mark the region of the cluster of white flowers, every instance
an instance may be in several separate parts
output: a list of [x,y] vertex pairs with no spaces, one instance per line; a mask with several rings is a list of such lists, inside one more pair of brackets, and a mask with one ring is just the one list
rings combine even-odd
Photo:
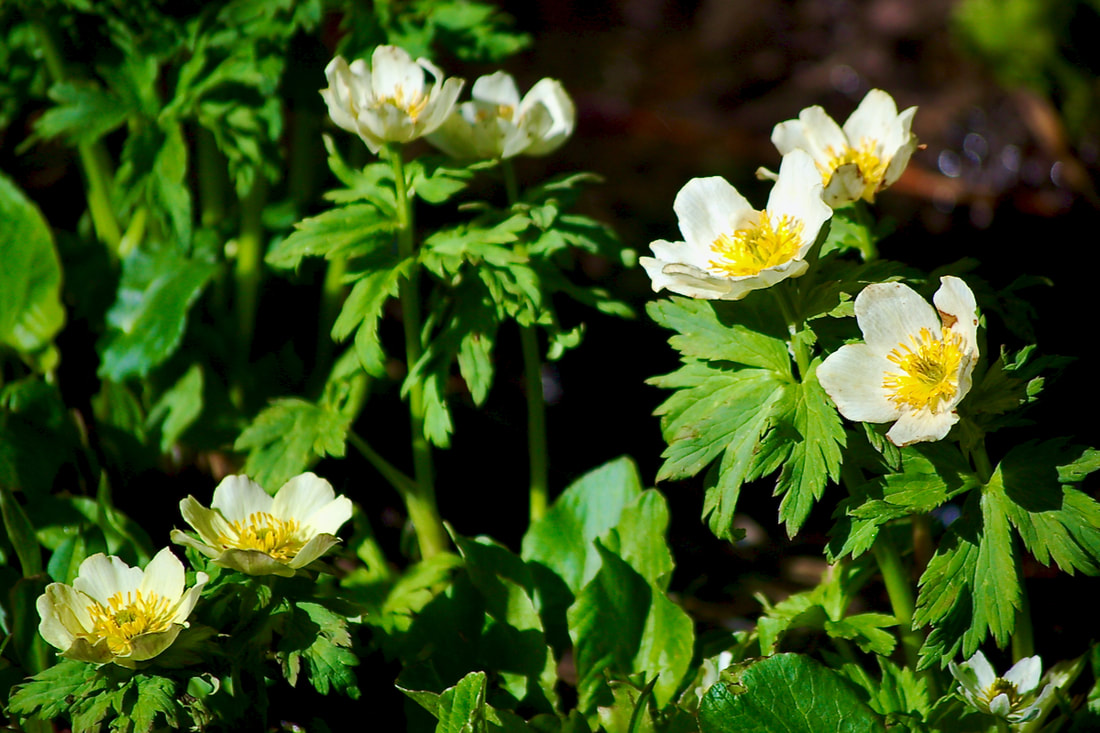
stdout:
[[[444,79],[441,70],[424,58],[413,60],[405,50],[394,46],[380,46],[373,52],[369,69],[362,59],[349,64],[339,56],[331,61],[325,71],[329,86],[321,91],[334,124],[359,136],[374,154],[387,143],[406,143],[422,136],[452,158],[505,159],[518,155],[542,156],[558,149],[572,133],[575,126],[575,107],[559,81],[543,78],[521,99],[514,79],[503,71],[480,77],[472,86],[472,101],[456,104],[464,82],[454,78]],[[432,79],[426,83],[425,73]]]
[[[194,585],[185,591],[185,569],[167,546],[158,552],[144,569],[132,567],[116,556],[94,554],[83,561],[72,584],[51,583],[37,601],[41,636],[68,658],[100,664],[109,662],[132,668],[165,652],[185,627],[209,576],[197,571]],[[191,547],[211,558],[215,564],[253,575],[292,576],[318,559],[338,542],[334,534],[352,515],[350,499],[335,496],[332,485],[310,472],[291,479],[273,497],[244,476],[228,476],[215,489],[211,509],[204,508],[191,496],[180,502],[181,514],[200,536],[199,540],[173,529],[171,541]]]
[[[868,93],[842,127],[817,106],[804,109],[797,118],[775,125],[771,139],[783,157],[778,174],[762,169],[759,177],[775,181],[766,209],[758,212],[722,178],[698,178],[687,182],[673,204],[684,242],[653,241],[650,246],[655,256],[639,258],[656,292],[664,289],[695,298],[739,300],[751,292],[806,273],[809,265],[805,258],[834,210],[860,200],[869,201],[899,178],[919,144],[911,129],[915,106],[898,113],[894,99],[877,88]],[[955,408],[971,388],[971,374],[979,355],[976,334],[978,318],[974,295],[961,279],[946,276],[934,298],[935,310],[908,286],[893,282],[867,286],[855,300],[855,314],[866,343],[847,345],[827,357],[817,371],[820,382],[844,417],[858,421],[895,423],[886,435],[895,445],[942,439],[958,419]]]

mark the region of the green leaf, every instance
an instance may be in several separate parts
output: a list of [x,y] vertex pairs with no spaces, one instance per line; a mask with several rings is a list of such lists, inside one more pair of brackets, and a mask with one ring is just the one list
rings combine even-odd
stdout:
[[882,722],[839,675],[804,655],[781,654],[728,671],[705,695],[700,706],[699,721],[701,733],[738,733],[751,730],[757,733],[819,733],[824,730],[842,733],[884,733],[886,729]]
[[716,361],[727,361],[747,366],[768,369],[778,373],[790,373],[790,360],[785,339],[776,335],[776,325],[765,318],[759,323],[738,313],[747,323],[733,320],[734,314],[727,308],[708,300],[676,297],[652,301],[647,306],[647,312],[658,325],[677,331],[677,335],[670,337],[669,344],[684,356]]
[[304,219],[295,224],[295,231],[271,248],[265,258],[265,262],[274,268],[291,269],[297,268],[305,257],[345,258],[368,255],[389,247],[397,227],[394,218],[372,203],[341,206],[327,211],[317,216]]
[[75,145],[94,142],[125,123],[129,116],[135,112],[125,101],[112,91],[103,89],[99,84],[88,81],[61,81],[50,87],[49,96],[58,105],[47,110],[35,123],[35,136],[48,139],[63,136],[67,138],[68,142]]
[[200,364],[194,364],[188,370],[171,388],[164,393],[150,411],[146,421],[146,429],[150,430],[158,423],[161,427],[160,449],[162,453],[167,453],[183,434],[197,419],[201,413],[203,405],[203,372]]
[[346,437],[350,424],[350,417],[330,408],[295,398],[283,398],[272,401],[239,436],[234,445],[234,450],[248,450],[249,454],[243,471],[261,485],[273,491],[294,476],[302,472],[318,458],[325,456],[343,457],[346,449]]
[[34,528],[21,506],[9,488],[0,484],[0,512],[7,535],[19,560],[23,577],[35,576],[42,572],[41,551],[34,532]]
[[0,229],[0,295],[0,346],[5,345],[28,357],[36,357],[42,369],[52,369],[57,360],[56,352],[52,350],[51,342],[64,324],[65,313],[60,300],[61,268],[50,229],[38,209],[7,177],[0,174],[0,219],[4,224]]
[[55,665],[39,673],[29,680],[15,687],[8,703],[8,711],[19,716],[34,716],[41,720],[50,720],[67,714],[70,710],[71,700],[84,698],[95,686],[98,678],[96,665],[62,659]]
[[217,264],[182,257],[175,250],[165,249],[150,254],[139,249],[132,252],[123,263],[123,274],[116,302],[106,314],[110,329],[98,345],[102,358],[98,374],[117,382],[133,377],[144,377],[173,353],[182,339],[189,309],[217,270]]
[[341,310],[332,330],[332,338],[339,342],[355,331],[355,348],[361,364],[368,374],[377,377],[385,376],[385,357],[378,334],[379,321],[383,314],[383,308],[386,301],[399,293],[401,280],[408,275],[413,259],[398,260],[394,258],[373,269],[354,275],[357,279]]
[[292,686],[296,686],[301,662],[305,661],[309,682],[319,694],[326,695],[333,689],[358,700],[360,693],[353,668],[358,664],[358,658],[351,650],[352,638],[348,630],[346,618],[318,603],[308,602],[296,602],[292,606],[285,624],[285,632],[278,644],[276,655],[283,667],[284,675]]

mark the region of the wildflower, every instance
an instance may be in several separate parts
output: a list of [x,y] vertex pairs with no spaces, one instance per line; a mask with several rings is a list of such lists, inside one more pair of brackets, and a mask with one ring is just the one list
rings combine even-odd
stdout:
[[826,358],[817,371],[819,381],[844,417],[855,421],[878,422],[896,421],[886,436],[897,446],[942,439],[958,419],[955,408],[971,388],[973,368],[979,356],[976,340],[977,308],[973,294],[962,280],[946,275],[934,296],[935,310],[911,288],[901,283],[869,284],[855,299],[855,314],[866,343],[845,345]]
[[824,183],[824,201],[836,209],[861,198],[872,203],[876,194],[894,183],[900,176],[918,145],[917,138],[909,131],[917,107],[910,107],[899,114],[892,96],[881,90],[870,90],[842,128],[818,105],[801,110],[798,118],[780,123],[773,130],[772,141],[784,157],[794,149],[803,149],[813,157]]
[[560,83],[552,79],[541,79],[521,101],[514,79],[503,71],[478,78],[471,89],[472,100],[458,105],[442,125],[428,137],[429,141],[448,155],[458,158],[503,159],[519,155],[543,156],[559,148],[573,132],[575,125],[575,107]]
[[171,541],[193,548],[211,558],[216,564],[252,575],[278,575],[288,577],[320,557],[339,541],[333,534],[352,516],[351,501],[343,496],[336,498],[331,484],[311,473],[303,473],[284,484],[273,497],[245,476],[228,476],[216,487],[210,508],[203,507],[191,495],[179,502],[183,517],[199,535],[198,540],[180,530],[172,530]]
[[1055,690],[1055,684],[1047,684],[1036,694],[1040,681],[1042,664],[1039,656],[1032,656],[1020,660],[1002,677],[998,677],[982,653],[978,651],[967,661],[957,666],[954,662],[949,663],[950,670],[960,685],[958,692],[968,704],[981,712],[996,716],[1011,724],[1022,723],[1033,719],[1040,714],[1042,705]]
[[118,557],[97,553],[83,560],[72,585],[51,582],[35,603],[40,617],[39,632],[47,642],[62,650],[63,656],[76,660],[97,663],[113,662],[121,666],[131,668],[162,653],[174,642],[180,631],[188,625],[186,620],[193,609],[208,578],[204,572],[196,573],[196,584],[184,592],[185,578],[184,567],[169,548],[163,548],[150,562],[144,570],[128,565]]
[[674,205],[684,242],[655,241],[650,245],[655,257],[642,257],[639,261],[651,278],[654,291],[665,289],[695,298],[739,300],[753,290],[767,288],[784,279],[802,275],[809,265],[803,258],[815,241],[822,225],[832,214],[821,198],[822,184],[811,157],[803,151],[795,151],[784,157],[765,211],[756,211],[736,189],[720,177],[692,179],[678,192]]
[[[339,55],[327,65],[325,71],[329,86],[321,91],[332,119],[339,127],[359,135],[371,151],[376,153],[388,142],[408,142],[432,132],[441,125],[453,109],[464,82],[453,78],[444,80],[441,70],[423,57],[414,62],[405,50],[395,46],[379,46],[373,52],[369,71],[362,60],[356,60],[350,65]],[[425,85],[425,71],[431,76],[431,85]]]

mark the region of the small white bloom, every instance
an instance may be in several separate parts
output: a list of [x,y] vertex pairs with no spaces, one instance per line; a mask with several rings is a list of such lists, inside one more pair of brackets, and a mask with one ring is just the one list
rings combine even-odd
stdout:
[[[325,72],[329,86],[321,91],[332,119],[339,127],[359,135],[371,151],[376,153],[388,142],[408,142],[432,132],[442,124],[454,107],[464,82],[454,78],[444,80],[442,71],[428,60],[421,58],[413,61],[406,51],[396,46],[379,46],[373,51],[370,70],[360,58],[350,65],[341,57],[336,57],[327,65]],[[430,84],[425,82],[425,71],[431,78]]]
[[918,145],[917,138],[909,131],[917,107],[910,107],[899,114],[894,100],[884,91],[876,89],[870,91],[841,128],[819,105],[801,110],[798,118],[780,123],[773,130],[772,141],[783,156],[796,149],[805,150],[814,158],[825,185],[824,200],[835,209],[860,198],[872,202],[876,194],[894,183],[901,175]]
[[180,530],[172,530],[171,537],[173,542],[191,547],[211,558],[217,564],[252,575],[276,575],[289,577],[321,556],[339,541],[333,534],[352,516],[352,504],[346,497],[336,497],[330,483],[308,472],[291,479],[272,497],[257,484],[244,476],[228,476],[216,487],[210,509],[202,506],[191,495],[180,502],[182,516],[200,536],[198,540]]
[[811,158],[800,150],[783,157],[777,181],[772,190],[765,211],[756,211],[734,187],[720,177],[691,179],[678,194],[673,205],[684,242],[653,241],[650,246],[655,256],[638,259],[650,277],[654,291],[665,289],[695,298],[739,300],[753,290],[767,288],[784,279],[802,275],[809,265],[803,258],[815,241],[822,225],[831,215],[831,210],[822,200],[822,182]]
[[942,439],[959,418],[954,409],[971,388],[973,368],[979,357],[976,335],[978,320],[975,296],[962,280],[946,275],[934,296],[935,309],[908,286],[898,283],[869,284],[855,299],[855,314],[866,343],[845,345],[826,358],[817,371],[819,381],[842,415],[852,421],[879,422],[896,421],[886,437],[897,446]]
[[575,125],[575,107],[559,81],[543,78],[521,99],[514,79],[502,71],[476,79],[471,91],[473,100],[458,105],[441,127],[428,136],[429,141],[448,155],[458,158],[503,159],[519,155],[544,156],[560,147],[573,132]]
[[971,659],[957,666],[954,662],[949,663],[950,670],[960,685],[957,692],[975,709],[1001,718],[1013,724],[1029,721],[1039,715],[1043,703],[1055,690],[1055,684],[1048,684],[1036,695],[1040,681],[1042,664],[1039,655],[1021,659],[1002,677],[998,677],[982,652],[978,651]]
[[204,572],[196,573],[196,584],[184,593],[185,572],[182,564],[168,548],[163,548],[150,562],[144,570],[129,566],[118,557],[95,554],[84,560],[72,585],[51,582],[35,603],[40,617],[39,631],[47,642],[62,650],[63,656],[76,660],[97,663],[113,662],[121,666],[133,668],[137,662],[149,660],[166,650],[184,627],[208,578]]

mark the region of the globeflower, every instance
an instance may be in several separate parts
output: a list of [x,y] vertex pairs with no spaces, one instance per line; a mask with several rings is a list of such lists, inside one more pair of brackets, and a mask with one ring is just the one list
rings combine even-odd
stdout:
[[1042,664],[1039,656],[1026,657],[1017,662],[1003,677],[998,677],[982,652],[977,651],[971,659],[957,666],[954,662],[949,663],[949,669],[960,685],[958,692],[966,702],[979,711],[1001,718],[1011,724],[1026,722],[1038,716],[1045,701],[1055,690],[1055,684],[1046,684],[1040,692],[1036,693],[1040,680]]
[[[464,82],[453,78],[444,80],[442,71],[428,60],[420,58],[414,62],[406,51],[396,46],[379,46],[373,51],[370,70],[361,59],[348,64],[342,57],[337,56],[326,66],[325,73],[329,86],[321,91],[331,118],[339,127],[359,135],[373,153],[377,153],[388,142],[407,142],[425,135],[437,129],[452,111]],[[425,71],[431,78],[430,84],[425,84]]]
[[973,368],[980,356],[975,336],[978,322],[976,302],[972,292],[960,278],[945,276],[933,298],[935,309],[909,287],[898,282],[867,285],[856,298],[854,306],[857,321],[866,343],[845,345],[826,358],[816,371],[820,383],[845,418],[874,423],[895,421],[886,437],[897,446],[942,439],[959,418],[954,409],[971,388]]
[[137,663],[151,659],[165,651],[188,624],[186,620],[195,606],[208,577],[204,572],[196,573],[196,584],[186,591],[184,567],[168,547],[156,554],[144,570],[128,565],[118,557],[97,553],[83,560],[72,585],[51,582],[35,603],[40,617],[39,631],[43,638],[70,659],[95,663],[113,662],[123,667],[134,668]]
[[901,176],[918,144],[917,138],[909,131],[917,107],[910,107],[899,114],[892,96],[881,90],[875,89],[869,92],[841,128],[819,105],[801,110],[798,118],[780,123],[773,129],[772,140],[779,152],[785,156],[795,149],[805,150],[813,157],[824,183],[824,200],[835,209],[859,199],[872,202],[878,192],[892,185]]
[[691,179],[678,193],[673,206],[684,242],[653,241],[650,246],[655,258],[643,257],[638,260],[650,277],[654,291],[665,289],[695,298],[738,300],[755,290],[769,287],[787,278],[801,276],[809,266],[804,258],[832,211],[821,199],[823,184],[812,159],[804,151],[795,151],[783,158],[777,180],[770,194],[766,210],[758,211],[731,185],[721,177]]
[[179,502],[182,516],[200,536],[198,540],[178,529],[171,532],[172,541],[192,548],[212,559],[216,564],[252,575],[276,575],[289,577],[323,555],[339,541],[333,534],[351,517],[352,505],[347,497],[336,497],[330,483],[308,472],[291,479],[272,497],[257,484],[244,476],[227,476],[215,489],[210,509],[203,506],[191,495]]
[[429,141],[445,153],[456,158],[504,159],[519,155],[543,156],[559,148],[573,132],[575,125],[575,107],[559,81],[547,78],[537,82],[521,100],[514,79],[507,73],[498,72],[476,79],[471,90],[472,100],[458,105],[442,125],[428,137]]

